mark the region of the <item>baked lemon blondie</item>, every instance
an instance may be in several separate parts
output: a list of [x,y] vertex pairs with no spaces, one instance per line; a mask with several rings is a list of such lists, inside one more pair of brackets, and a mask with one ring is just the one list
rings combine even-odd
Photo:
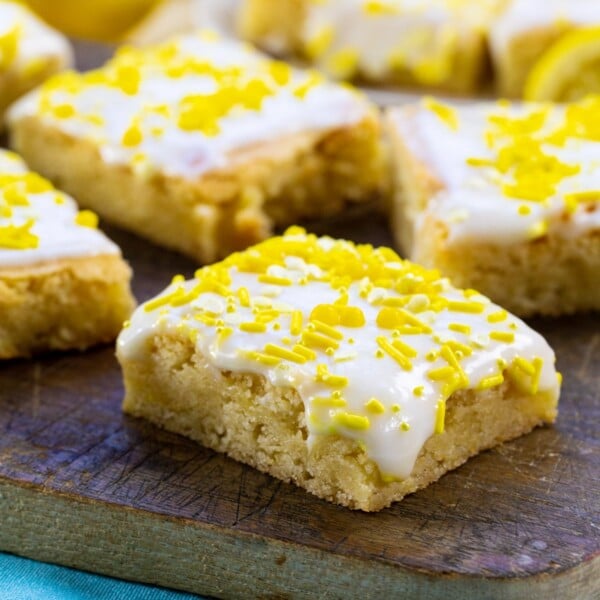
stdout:
[[427,86],[452,91],[470,92],[478,88],[486,67],[486,34],[489,23],[501,5],[501,0],[280,0],[245,0],[239,16],[239,30],[245,38],[275,53],[294,54],[311,60],[331,76],[341,79],[357,78],[377,82]]
[[72,53],[66,38],[43,23],[23,4],[7,0],[0,0],[0,129],[2,125],[4,112],[9,105],[20,96],[38,85],[51,75],[69,66],[72,61]]
[[600,24],[600,3],[587,0],[510,0],[503,11],[495,21],[490,29],[489,38],[490,51],[497,80],[498,89],[501,94],[510,97],[521,97],[525,83],[533,67],[540,57],[563,35],[572,29]]
[[456,285],[474,287],[508,309],[523,316],[534,314],[556,315],[600,308],[600,195],[598,122],[600,117],[600,97],[591,97],[578,103],[568,105],[488,103],[457,107],[426,99],[418,105],[391,110],[386,117],[392,142],[396,181],[393,217],[397,243],[409,257],[428,266],[437,268]]
[[81,349],[100,343],[114,340],[135,305],[129,289],[130,270],[121,257],[118,247],[97,230],[97,216],[90,211],[79,211],[71,198],[53,188],[49,182],[29,171],[19,156],[0,149],[0,359],[21,357],[48,350]]
[[10,113],[11,141],[30,164],[107,220],[206,263],[268,237],[275,225],[288,225],[297,220],[337,214],[349,204],[373,201],[385,181],[378,113],[364,97],[348,87],[329,83],[314,72],[293,70],[286,63],[270,60],[243,43],[222,40],[210,32],[201,32],[146,49],[123,48],[101,69],[83,74],[69,72],[51,79],[37,92],[18,103]]
[[273,238],[214,265],[198,270],[191,281],[178,275],[164,292],[138,308],[118,339],[117,354],[123,369],[126,392],[123,409],[298,486],[320,497],[356,509],[375,511],[430,483],[479,452],[555,419],[560,386],[551,349],[540,335],[477,292],[456,289],[437,273],[400,259],[392,250],[314,236],[295,226],[282,237]]

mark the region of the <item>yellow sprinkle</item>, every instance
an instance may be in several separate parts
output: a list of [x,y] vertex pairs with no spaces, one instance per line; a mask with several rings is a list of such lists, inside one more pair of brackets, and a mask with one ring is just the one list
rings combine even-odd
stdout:
[[450,330],[458,332],[466,335],[470,335],[471,333],[471,327],[465,324],[455,323],[451,323],[448,327]]
[[317,358],[317,354],[309,348],[305,346],[300,344],[295,344],[292,349],[295,353],[300,355],[304,357],[308,360],[314,360]]
[[315,330],[327,336],[337,340],[343,340],[343,334],[337,330],[330,326],[318,320],[311,320],[311,322],[314,326]]
[[332,43],[334,35],[334,28],[327,26],[322,28],[309,40],[307,42],[305,46],[305,51],[308,57],[313,60],[317,59],[325,53]]
[[123,145],[127,147],[133,147],[137,146],[141,143],[143,139],[143,135],[141,129],[138,124],[134,123],[127,129],[123,136],[122,141]]
[[400,429],[405,432],[410,430],[410,428],[411,428],[409,423],[405,421],[402,421],[400,424]]
[[305,330],[302,333],[302,340],[305,345],[325,350],[330,348],[337,349],[339,348],[339,343],[335,340],[329,337],[317,332]]
[[399,350],[392,345],[386,338],[382,336],[377,336],[376,341],[379,347],[399,364],[403,369],[408,371],[412,370],[412,364],[407,356],[406,356]]
[[56,117],[60,119],[66,119],[71,117],[76,113],[74,106],[70,104],[61,104],[53,107],[52,113]]
[[309,320],[316,320],[331,326],[339,325],[341,320],[340,312],[336,306],[329,304],[318,304],[312,311],[309,317]]
[[250,298],[249,293],[246,287],[240,287],[237,292],[241,307],[250,307],[251,303],[250,302]]
[[363,5],[363,9],[366,14],[376,16],[389,14],[392,15],[397,13],[398,11],[397,7],[394,7],[389,1],[379,0],[367,0]]
[[361,327],[365,325],[366,321],[363,311],[358,307],[348,306],[340,307],[340,325],[347,327],[356,328]]
[[365,403],[365,408],[370,412],[374,414],[382,414],[385,412],[385,408],[383,404],[379,400],[375,398],[371,398],[370,400]]
[[539,389],[539,383],[541,375],[543,365],[543,361],[540,357],[536,357],[532,360],[535,372],[532,378],[531,393],[533,394],[537,394]]
[[514,342],[515,336],[514,332],[492,331],[489,335],[490,338],[494,340],[503,342],[510,343]]
[[269,343],[265,345],[264,350],[265,354],[277,357],[282,359],[301,364],[305,363],[307,359],[304,355],[294,352],[282,347]]
[[333,420],[336,424],[349,429],[356,430],[367,430],[370,426],[370,420],[366,417],[349,413],[347,412],[340,411],[333,416]]
[[266,274],[262,274],[258,276],[258,282],[269,284],[283,286],[289,286],[292,284],[292,280],[288,278],[275,276]]
[[353,77],[356,72],[358,66],[359,58],[357,51],[351,48],[344,48],[331,55],[327,61],[327,71],[334,77],[340,79],[348,79]]
[[489,376],[482,379],[479,383],[476,388],[478,390],[484,390],[499,386],[504,382],[504,378],[502,374],[497,374],[495,375]]
[[400,412],[401,408],[400,405],[396,404],[393,404],[391,407],[391,409],[393,413],[397,413]]
[[432,112],[445,124],[451,129],[456,131],[459,127],[458,115],[455,109],[438,101],[431,97],[425,97],[423,100],[424,107]]
[[179,284],[184,282],[185,281],[185,277],[182,274],[178,274],[174,276],[173,277],[171,281],[172,284]]
[[90,228],[94,229],[98,227],[99,220],[97,215],[93,212],[89,210],[82,210],[76,215],[75,220],[76,224],[81,226]]
[[524,216],[529,215],[531,212],[531,207],[527,205],[523,204],[518,206],[518,214]]
[[489,314],[487,317],[487,321],[491,323],[496,323],[504,321],[507,318],[508,314],[506,310],[501,310],[494,313]]
[[547,220],[540,220],[529,227],[527,231],[527,235],[528,239],[533,240],[545,236],[548,232],[549,225]]
[[418,397],[420,397],[423,395],[424,391],[424,386],[416,386],[413,390],[413,394]]
[[514,359],[513,364],[527,374],[531,376],[535,375],[535,368],[533,363],[524,358],[518,356]]
[[469,383],[469,379],[468,377],[462,368],[458,359],[456,355],[452,349],[448,344],[442,346],[440,351],[440,355],[454,368],[455,372],[459,377],[462,384],[466,387]]
[[13,250],[24,250],[37,248],[39,244],[39,237],[31,232],[34,223],[31,219],[20,226],[10,225],[0,226],[0,248],[7,248]]
[[266,331],[267,327],[265,323],[253,322],[242,322],[239,326],[240,330],[245,332],[252,333],[263,333]]
[[434,429],[436,434],[440,434],[444,432],[445,426],[445,420],[446,404],[444,400],[439,400],[436,406],[435,425]]
[[341,397],[336,397],[332,395],[328,397],[315,397],[311,400],[311,404],[313,407],[326,408],[341,408],[346,407],[347,403],[345,399]]
[[443,366],[430,370],[426,373],[429,378],[434,381],[441,381],[446,380],[452,377],[455,373],[454,369],[450,366]]
[[396,338],[391,343],[394,348],[410,358],[415,358],[418,354],[416,349],[409,345]]
[[290,333],[295,336],[300,334],[302,330],[303,320],[303,316],[302,311],[296,310],[292,312],[290,328]]
[[319,364],[317,367],[317,372],[315,378],[316,382],[320,382],[333,387],[346,387],[348,384],[348,378],[344,376],[341,376],[329,373],[327,366],[323,364]]
[[448,309],[452,311],[460,312],[473,313],[479,313],[483,312],[485,308],[485,304],[479,302],[471,301],[470,302],[466,301],[450,300],[448,303]]

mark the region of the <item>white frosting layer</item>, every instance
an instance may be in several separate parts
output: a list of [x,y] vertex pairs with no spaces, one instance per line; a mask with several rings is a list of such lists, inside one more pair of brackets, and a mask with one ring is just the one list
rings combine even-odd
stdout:
[[493,56],[499,56],[503,54],[513,39],[528,32],[553,26],[559,24],[567,24],[579,26],[591,26],[600,24],[600,3],[594,0],[510,0],[506,8],[496,21],[490,31],[490,44]]
[[[8,1],[0,0],[0,73],[10,68],[17,70],[30,68],[34,69],[37,62],[52,59],[58,59],[62,65],[67,66],[72,62],[72,52],[66,38],[46,25],[31,13],[25,6]],[[11,59],[3,55],[12,43],[8,38],[17,29],[16,38],[17,42],[15,54]]]
[[[320,131],[358,123],[372,111],[365,100],[352,90],[322,81],[313,73],[293,71],[281,63],[276,64],[247,46],[233,41],[215,41],[210,34],[182,37],[164,46],[145,51],[131,51],[123,53],[101,70],[87,77],[70,75],[49,83],[44,90],[25,99],[14,108],[10,117],[13,121],[27,115],[38,114],[48,123],[75,137],[91,140],[98,146],[106,163],[131,163],[143,173],[159,170],[168,174],[194,178],[210,170],[229,166],[231,153],[246,146],[304,132]],[[183,129],[179,124],[187,102],[199,102],[205,98],[207,106],[198,109],[199,127]],[[230,99],[222,90],[243,89],[248,83],[258,88],[248,93],[242,92],[239,103],[223,114],[219,112]],[[120,73],[125,80],[139,76],[139,85],[135,93],[127,93],[121,87],[105,82]],[[52,112],[52,106],[66,104],[74,109],[74,115],[59,117]],[[124,144],[124,135],[133,126],[139,129],[143,139]],[[212,120],[219,133],[210,130],[212,122],[202,123],[202,118],[208,120],[213,110],[219,116]],[[243,106],[243,102],[254,95],[258,96],[256,107]],[[265,86],[270,91],[260,97]]]
[[[466,380],[456,388],[476,388],[485,378],[496,377],[518,357],[539,363],[539,391],[547,394],[547,416],[553,413],[559,391],[552,350],[540,335],[478,293],[462,293],[434,273],[401,260],[388,249],[376,250],[326,238],[316,238],[296,229],[282,238],[276,238],[197,273],[197,279],[185,282],[175,280],[160,296],[138,308],[118,339],[118,355],[121,360],[146,360],[152,337],[172,331],[190,335],[200,353],[218,369],[255,373],[266,377],[275,386],[295,388],[304,402],[310,444],[320,435],[338,434],[359,441],[384,475],[407,478],[423,445],[440,427],[440,405],[453,392],[431,374],[440,368],[458,375],[449,365],[443,346],[453,345]],[[336,340],[317,346],[306,337],[317,331],[331,337],[331,330],[321,329],[312,310],[329,310],[337,304],[362,313],[365,323],[346,321],[333,327]],[[276,365],[267,365],[247,353],[269,353],[269,344],[297,353],[298,344],[314,349],[314,358],[298,362],[283,359]],[[387,303],[403,305],[402,317],[410,320],[393,332],[381,317]],[[385,350],[381,340],[402,345],[410,366],[402,366]],[[247,272],[243,262],[247,258],[280,262],[260,272]],[[259,321],[264,313],[266,325],[264,332],[248,332],[241,324]],[[342,277],[347,264],[350,283],[343,288],[335,287],[334,271]],[[217,280],[230,282],[215,293],[206,283]],[[343,380],[331,382],[317,376],[319,370]],[[500,341],[494,337],[499,330],[515,339]],[[297,249],[304,244],[312,246],[308,253]],[[478,312],[462,308],[464,303]],[[357,275],[364,265],[364,277]],[[289,281],[280,284],[273,277]]]
[[[307,3],[307,16],[302,32],[302,39],[307,50],[328,73],[342,78],[352,76],[355,69],[372,79],[381,79],[398,69],[407,70],[424,84],[439,84],[452,76],[453,56],[463,36],[486,29],[497,0],[479,0],[472,2],[456,0],[387,0],[374,2],[366,0],[321,0]],[[337,60],[335,55],[349,51],[356,54],[356,66],[352,67],[346,62]]]
[[[16,155],[0,150],[0,268],[21,267],[59,259],[120,253],[119,248],[100,232],[92,227],[79,225],[76,221],[78,212],[75,202],[68,196],[53,189],[47,184],[48,191],[33,193],[26,191],[27,184],[26,179],[15,180],[14,175],[20,176],[28,173],[26,166]],[[88,212],[83,215],[91,218],[93,225],[95,219]],[[17,247],[25,240],[22,247]]]
[[[564,177],[556,186],[555,191],[542,200],[530,200],[524,197],[508,197],[502,188],[502,184],[512,182],[513,167],[503,174],[493,166],[473,166],[466,161],[473,158],[496,160],[502,148],[514,143],[517,150],[528,139],[548,135],[563,126],[564,108],[560,106],[549,109],[543,126],[531,135],[523,134],[522,140],[515,142],[501,135],[490,123],[490,117],[499,116],[525,117],[541,110],[539,105],[517,105],[507,108],[495,103],[448,107],[459,123],[456,130],[431,110],[422,105],[413,113],[401,109],[391,112],[398,133],[416,157],[425,164],[431,175],[443,185],[443,190],[432,198],[423,216],[432,215],[446,224],[449,232],[448,243],[468,241],[484,241],[501,245],[513,244],[536,237],[535,233],[569,237],[600,229],[600,142],[568,135],[563,145],[546,143],[541,146],[545,154],[557,158],[562,164],[581,167],[575,175]],[[572,211],[567,210],[565,199],[570,193],[599,192],[587,202],[578,202]],[[486,133],[495,139],[493,147],[489,145]],[[544,184],[544,177],[540,175],[539,182]]]

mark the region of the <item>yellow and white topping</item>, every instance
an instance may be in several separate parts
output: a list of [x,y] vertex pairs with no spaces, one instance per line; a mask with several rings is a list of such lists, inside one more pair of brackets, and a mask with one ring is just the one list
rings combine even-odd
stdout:
[[485,29],[485,25],[497,1],[492,0],[308,0],[306,18],[301,34],[305,53],[329,74],[337,78],[346,79],[360,73],[371,79],[381,79],[397,71],[408,71],[422,85],[439,85],[451,78],[455,55],[465,34]]
[[53,77],[40,90],[17,105],[10,118],[14,120],[33,115],[77,138],[83,138],[96,143],[105,162],[130,164],[145,174],[158,170],[169,174],[193,178],[207,171],[227,166],[230,162],[229,153],[246,146],[304,132],[320,131],[357,123],[371,113],[371,107],[358,93],[348,88],[328,83],[317,73],[294,70],[287,64],[268,59],[248,46],[237,42],[221,40],[214,33],[204,32],[196,35],[177,38],[162,45],[147,49],[122,48],[102,69],[82,74],[69,72]]
[[567,28],[600,25],[600,3],[592,0],[510,0],[502,14],[498,17],[490,31],[490,45],[492,54],[496,60],[505,53],[515,38],[531,33],[535,38],[536,32],[549,27]]
[[11,152],[0,150],[0,269],[32,265],[52,260],[106,254],[119,254],[119,248],[97,230],[98,217],[90,211],[78,211],[75,202],[68,196],[54,189],[51,183],[34,173],[28,171],[23,161]]
[[0,76],[5,72],[15,70],[22,72],[23,77],[34,77],[42,70],[46,69],[48,61],[53,59],[57,60],[65,66],[71,62],[71,51],[67,41],[63,36],[49,28],[36,17],[22,4],[10,1],[0,0]]
[[402,260],[391,250],[306,234],[301,228],[293,227],[282,237],[271,239],[212,266],[199,269],[191,281],[178,275],[163,293],[139,307],[118,339],[118,356],[128,360],[144,359],[152,336],[171,331],[187,335],[205,358],[219,369],[262,374],[273,384],[297,389],[305,405],[309,446],[317,436],[336,434],[354,439],[377,464],[385,478],[408,478],[423,444],[433,435],[443,433],[446,402],[455,391],[465,389],[484,390],[500,386],[507,377],[526,393],[546,395],[546,418],[554,418],[560,385],[554,367],[554,354],[543,337],[475,291],[454,289],[439,273]]
[[600,97],[590,97],[577,103],[568,105],[491,103],[457,106],[443,104],[430,98],[424,99],[414,114],[399,110],[391,112],[393,121],[404,141],[415,155],[431,170],[444,188],[428,204],[426,212],[445,222],[449,231],[449,241],[471,240],[502,244],[509,244],[538,239],[546,235],[572,236],[600,228]]

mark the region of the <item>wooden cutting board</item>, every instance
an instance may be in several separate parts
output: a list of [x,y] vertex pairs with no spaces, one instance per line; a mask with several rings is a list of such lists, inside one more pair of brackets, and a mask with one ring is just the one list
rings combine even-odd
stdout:
[[[309,494],[120,412],[123,385],[112,347],[0,364],[0,550],[109,575],[222,597],[291,598],[381,598],[396,597],[451,600],[533,598],[600,599],[600,315],[531,322],[554,345],[565,380],[557,427],[543,429],[479,456],[435,484],[380,513],[364,514],[326,503]],[[176,272],[192,275],[194,263],[114,229],[106,228],[135,269],[134,292],[141,302],[162,290]],[[311,228],[316,232],[377,244],[392,244],[384,220],[360,216]],[[80,44],[76,50],[80,68],[96,66],[110,54],[110,48]]]
[[[122,382],[112,347],[0,364],[0,550],[105,574],[223,597],[292,598],[400,597],[433,599],[600,598],[599,446],[598,441],[600,370],[600,315],[532,322],[556,348],[565,380],[557,427],[543,429],[481,455],[428,488],[379,513],[366,514],[335,506],[175,435],[121,414]],[[161,290],[176,272],[193,273],[193,263],[119,231],[108,229],[135,269],[134,291],[141,301]],[[389,243],[388,232],[380,219],[360,219],[321,227],[317,231],[377,243]]]

